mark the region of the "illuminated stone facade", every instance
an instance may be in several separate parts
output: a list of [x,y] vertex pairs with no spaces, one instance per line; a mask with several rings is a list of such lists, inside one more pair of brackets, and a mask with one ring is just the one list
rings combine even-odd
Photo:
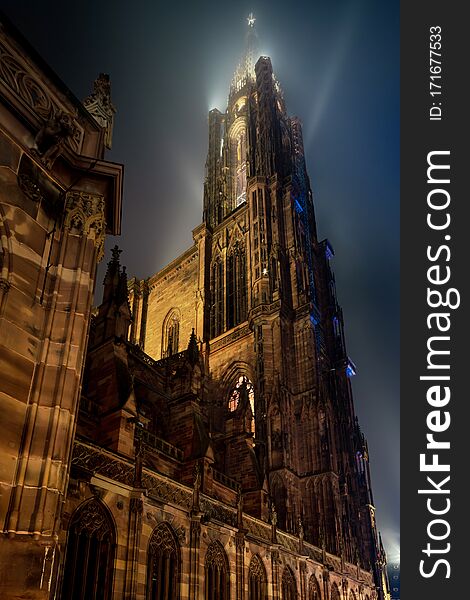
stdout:
[[[274,78],[269,58],[256,59],[256,36],[250,19],[244,56],[232,82],[227,112],[211,111],[202,224],[193,231],[194,245],[157,274],[145,280],[128,279],[115,246],[105,277],[103,299],[89,324],[96,262],[101,254],[105,220],[109,232],[119,233],[120,167],[103,162],[103,151],[110,144],[115,110],[109,99],[109,80],[101,75],[85,104],[89,113],[49,76],[44,65],[27,64],[29,74],[42,82],[44,94],[61,100],[58,129],[65,132],[53,148],[43,146],[40,133],[51,115],[38,113],[27,129],[11,108],[0,113],[9,149],[2,157],[2,287],[0,355],[11,375],[0,382],[3,419],[0,517],[4,526],[0,548],[1,598],[208,600],[371,600],[388,598],[384,553],[376,530],[366,446],[354,413],[349,378],[355,368],[345,351],[342,315],[335,294],[331,244],[317,240],[312,195],[305,167],[300,122],[287,116],[280,86]],[[1,55],[2,87],[24,112],[21,83],[11,78],[11,60]],[[78,404],[79,382],[87,343],[82,392]],[[3,30],[1,39],[7,48],[17,43]],[[21,177],[21,164],[30,165],[27,180]]]
[[105,128],[101,127],[6,21],[0,29],[0,443],[0,598],[49,598],[56,576],[61,552],[57,537],[60,526],[60,515],[66,493],[82,372],[86,349],[97,263],[102,258],[105,233],[120,233],[122,166],[104,161]]

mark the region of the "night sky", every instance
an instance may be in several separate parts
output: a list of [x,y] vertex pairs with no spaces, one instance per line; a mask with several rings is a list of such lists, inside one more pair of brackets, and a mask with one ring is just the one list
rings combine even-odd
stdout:
[[371,0],[308,0],[304,2],[219,2],[95,1],[1,0],[1,8],[79,99],[92,92],[92,82],[100,71],[111,74],[113,101],[117,108],[113,148],[106,158],[125,164],[122,236],[108,239],[107,249],[117,242],[123,250],[121,261],[132,276],[148,277],[192,244],[191,230],[201,222],[204,165],[207,148],[207,112],[214,107],[225,110],[231,76],[242,53],[247,14],[255,13],[261,53],[269,55],[284,92],[289,114],[299,116],[303,123],[306,158],[313,189],[320,240],[327,236],[337,253],[333,260],[339,300],[344,310],[348,351],[359,370],[353,382],[356,409],[369,445],[377,517],[390,561],[399,557],[399,1]]

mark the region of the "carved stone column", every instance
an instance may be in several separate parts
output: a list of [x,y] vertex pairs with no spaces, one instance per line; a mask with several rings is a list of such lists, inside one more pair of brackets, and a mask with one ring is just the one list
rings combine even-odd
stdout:
[[244,600],[245,583],[244,579],[245,545],[245,530],[240,530],[235,534],[236,552],[236,600]]
[[140,540],[142,527],[143,501],[143,494],[139,492],[139,495],[130,498],[129,513],[129,522],[128,533],[126,573],[124,589],[124,600],[134,600],[136,597]]
[[271,557],[272,579],[272,600],[280,600],[281,596],[280,582],[279,577],[279,567],[280,559],[279,550],[277,546],[271,550]]
[[328,569],[324,566],[323,573],[323,600],[329,600],[330,596],[330,585],[329,587],[330,575]]
[[191,516],[190,531],[190,561],[189,584],[189,600],[199,600],[199,557],[200,547],[201,525],[201,514],[194,514]]
[[301,600],[307,600],[308,596],[308,592],[307,571],[307,565],[305,561],[300,561],[299,565],[300,571],[300,596]]

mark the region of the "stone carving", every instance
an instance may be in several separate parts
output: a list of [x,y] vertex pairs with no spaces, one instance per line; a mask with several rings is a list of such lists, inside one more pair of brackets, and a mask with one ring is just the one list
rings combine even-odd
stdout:
[[143,487],[147,489],[148,496],[155,498],[181,506],[189,510],[192,504],[192,496],[191,492],[171,483],[167,480],[158,478],[158,476],[149,474],[148,472],[144,472],[142,479]]
[[11,286],[11,285],[7,279],[0,277],[0,291],[4,293],[5,294],[7,293]]
[[201,474],[201,466],[198,460],[194,465],[193,476],[193,486],[192,503],[192,507],[194,511],[199,511],[200,501]]
[[18,184],[22,192],[30,199],[34,202],[38,203],[44,200],[44,196],[40,187],[30,176],[25,173],[21,173],[18,177]]
[[39,157],[42,163],[50,170],[60,154],[62,147],[69,137],[73,136],[74,130],[73,120],[71,115],[63,111],[59,111],[50,117],[44,124],[36,135],[32,152]]
[[165,553],[172,554],[176,557],[178,555],[178,551],[174,532],[168,523],[160,523],[153,531],[149,543],[150,551],[156,554],[160,553],[165,554]]
[[240,550],[244,550],[245,546],[245,536],[242,532],[237,532],[235,536],[235,544],[237,549]]
[[250,562],[249,571],[249,578],[261,582],[266,582],[266,572],[264,566],[260,557],[255,554],[252,558]]
[[94,82],[94,86],[93,93],[84,100],[83,104],[99,125],[105,129],[105,147],[111,150],[114,119],[114,115],[117,111],[111,100],[111,88],[110,79],[108,74],[100,73],[98,77]]
[[105,202],[103,197],[99,195],[94,195],[81,191],[72,191],[67,193],[66,202],[66,210],[65,227],[77,233],[87,236],[93,233],[94,237],[94,242],[97,249],[97,258],[99,262],[104,255],[105,225]]
[[143,512],[143,500],[140,498],[131,498],[130,501],[130,511],[135,514],[140,516]]
[[99,539],[104,539],[112,536],[112,528],[108,517],[102,505],[99,501],[93,499],[85,504],[76,514],[73,520],[75,531],[80,534],[83,533],[90,537],[95,536]]
[[[4,40],[0,44],[0,79],[12,94],[16,96],[24,107],[27,115],[33,114],[36,120],[42,124],[52,121],[59,113],[68,113],[69,106],[65,106],[54,96],[50,92],[34,74],[28,71],[28,66],[16,52],[6,45]],[[78,122],[75,115],[69,115],[73,124],[73,128],[65,143],[76,152],[80,152],[83,135],[83,128]]]
[[211,345],[211,350],[214,351],[227,345],[230,343],[239,339],[250,333],[250,329],[247,324],[239,329],[229,334]]
[[132,486],[134,474],[134,466],[123,461],[113,459],[109,454],[75,440],[72,461],[72,465],[82,469],[91,473],[100,473],[127,485]]
[[207,520],[212,519],[236,527],[237,525],[237,513],[236,511],[214,501],[205,498],[201,500],[201,511],[204,512],[205,517]]
[[219,542],[215,541],[209,545],[206,554],[205,560],[206,566],[210,565],[214,566],[222,571],[228,570],[227,558],[223,549]]

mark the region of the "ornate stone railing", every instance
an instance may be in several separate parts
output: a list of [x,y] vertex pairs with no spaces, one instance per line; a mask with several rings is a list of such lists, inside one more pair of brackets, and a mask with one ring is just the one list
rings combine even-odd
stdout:
[[214,480],[220,483],[233,490],[238,491],[239,485],[237,481],[229,477],[221,472],[214,469],[213,470],[213,474]]
[[245,514],[243,516],[243,522],[244,526],[247,530],[250,535],[258,539],[270,542],[272,533],[271,535],[272,529],[270,524]]
[[200,509],[204,514],[206,518],[216,520],[225,524],[235,527],[237,526],[237,511],[221,502],[216,501],[205,495],[202,495],[200,503]]
[[158,437],[150,431],[143,429],[140,434],[143,442],[150,447],[160,452],[165,455],[178,461],[183,461],[184,455],[183,451],[175,446]]
[[126,342],[126,344],[129,349],[131,354],[141,360],[148,365],[155,368],[161,367],[184,360],[187,355],[187,349],[180,352],[164,358],[157,360],[154,359],[143,351],[139,346]]

